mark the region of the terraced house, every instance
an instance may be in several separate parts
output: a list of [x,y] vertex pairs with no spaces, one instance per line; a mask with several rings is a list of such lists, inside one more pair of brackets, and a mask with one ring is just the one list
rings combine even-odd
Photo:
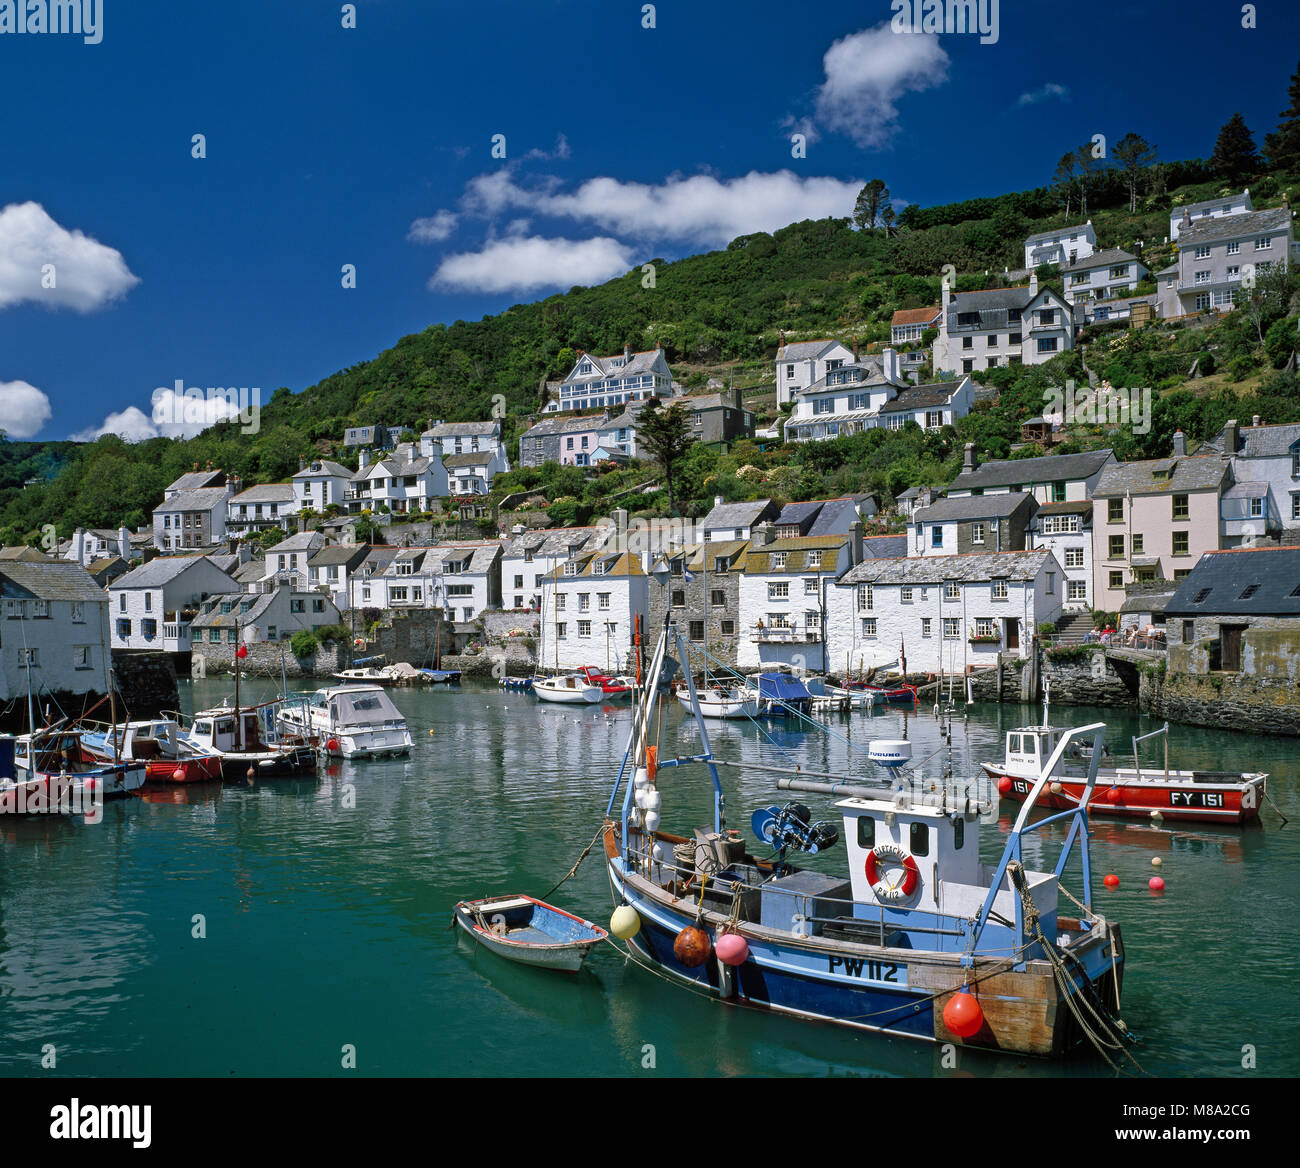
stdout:
[[792,400],[799,392],[825,380],[829,373],[855,360],[854,352],[838,340],[830,339],[786,343],[783,332],[775,360],[775,375],[778,407]]
[[178,654],[190,653],[193,623],[209,596],[237,591],[240,586],[227,574],[203,556],[164,556],[148,562],[115,580],[109,588],[112,649],[149,649]]
[[610,526],[559,529],[555,530],[528,530],[517,526],[504,544],[500,561],[500,593],[503,607],[514,610],[540,609],[544,578],[558,566],[584,551],[593,551],[604,545],[614,532]]
[[649,629],[661,629],[666,616],[670,616],[689,640],[702,646],[722,663],[733,668],[738,665],[742,631],[740,620],[740,571],[750,547],[750,541],[744,539],[692,544],[657,557],[651,575],[649,594]]
[[596,409],[609,410],[652,397],[668,398],[673,392],[672,375],[662,348],[634,353],[627,347],[621,355],[599,357],[579,351],[575,364],[563,381],[547,386],[555,395],[542,412],[549,413]]
[[647,619],[649,601],[649,582],[639,554],[614,548],[581,553],[549,572],[543,580],[538,657],[540,669],[566,671],[590,664],[613,672],[630,668],[636,618]]
[[501,439],[501,425],[499,421],[449,423],[437,421],[421,435],[420,452],[426,457],[440,456],[448,475],[450,493],[457,495],[484,495],[490,491],[492,481],[496,475],[510,470],[508,455]]
[[933,349],[934,374],[947,373],[954,375],[1014,364],[1041,364],[1074,346],[1073,307],[1051,288],[1039,288],[1036,272],[1027,286],[953,294],[946,283],[943,287],[940,332]]

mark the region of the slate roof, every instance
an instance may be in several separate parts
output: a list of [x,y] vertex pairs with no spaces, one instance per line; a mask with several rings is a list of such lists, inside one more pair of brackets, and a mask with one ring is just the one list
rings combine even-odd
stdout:
[[189,473],[181,476],[165,489],[169,492],[186,492],[209,487],[216,478],[224,479],[224,472],[208,470]]
[[506,558],[522,559],[527,551],[537,557],[569,556],[573,548],[581,552],[595,538],[610,530],[596,527],[585,527],[540,531],[530,530],[509,538],[505,543],[503,553]]
[[1087,479],[1097,472],[1114,455],[1110,448],[1071,454],[1050,455],[1016,460],[997,460],[979,466],[973,471],[960,473],[947,490],[974,489]]
[[118,590],[162,587],[174,580],[191,568],[206,561],[206,556],[159,556],[115,580],[109,587],[114,591]]
[[154,515],[165,512],[188,512],[205,511],[224,506],[229,496],[225,487],[190,489],[160,503],[154,510]]
[[423,433],[420,437],[437,439],[446,438],[480,436],[496,436],[500,423],[492,421],[477,421],[475,422],[443,423],[435,425]]
[[320,549],[308,561],[308,568],[338,565],[357,566],[366,559],[368,549],[363,545],[348,546],[344,545],[332,545]]
[[770,499],[717,505],[707,514],[702,522],[705,532],[722,528],[742,528],[756,524],[775,510],[775,505]]
[[45,600],[103,603],[107,600],[104,590],[98,586],[87,571],[75,562],[65,561],[31,562],[20,560],[7,560],[0,564],[0,593],[11,598],[32,598]]
[[1009,517],[1029,503],[1028,511],[1031,516],[1038,511],[1037,501],[1028,493],[1010,492],[1008,493],[940,499],[920,509],[912,516],[915,523],[936,523]]
[[255,558],[226,573],[238,584],[245,585],[255,582],[261,582],[266,576],[266,564],[264,558]]
[[829,348],[840,343],[834,339],[824,339],[790,343],[778,348],[776,362],[790,362],[818,358]]
[[686,567],[693,571],[706,571],[711,574],[717,574],[716,562],[720,558],[727,559],[729,568],[738,568],[742,563],[742,558],[751,545],[751,541],[745,540],[736,541],[711,541],[704,544],[693,544],[668,558],[674,559],[683,554],[687,555]]
[[[235,592],[209,596],[204,603],[204,609],[191,622],[191,627],[225,627],[234,628],[237,624],[242,626],[254,623],[275,601],[279,588],[272,592],[252,594],[245,592]],[[221,613],[220,605],[223,601],[235,605],[230,613]],[[216,607],[207,612],[207,606],[216,601]],[[248,603],[247,611],[240,612],[240,606]]]
[[[1146,495],[1219,489],[1222,485],[1228,472],[1228,462],[1216,456],[1197,456],[1112,464],[1105,468],[1093,492],[1093,498],[1123,497],[1127,494]],[[1155,472],[1169,472],[1163,477],[1155,478]]]
[[1172,584],[1168,592],[1150,592],[1127,597],[1118,610],[1121,613],[1146,612],[1161,613],[1166,611],[1168,604],[1174,594],[1174,588]]
[[948,405],[965,382],[970,381],[969,376],[961,379],[917,386],[901,390],[896,398],[880,406],[879,413],[909,412],[914,410]]
[[582,431],[593,431],[608,428],[609,416],[607,411],[600,415],[591,414],[584,416],[547,419],[538,422],[524,433],[521,438],[538,438]]
[[1137,257],[1119,248],[1112,248],[1095,252],[1062,269],[1063,275],[1122,263],[1142,262]]
[[809,501],[805,502],[795,502],[786,504],[773,522],[778,528],[798,524],[802,531],[806,531],[810,526],[824,505],[824,501]]
[[42,563],[51,561],[54,557],[47,556],[33,548],[25,546],[0,548],[0,561],[17,561]]
[[403,460],[394,455],[391,455],[378,459],[350,474],[350,482],[367,482],[376,477],[376,471],[381,467],[385,469],[391,477],[398,478],[425,473],[434,462],[433,458],[421,456],[410,460]]
[[876,559],[900,557],[905,557],[907,553],[907,534],[887,535],[866,537],[863,541],[863,559]]
[[1166,607],[1166,614],[1184,616],[1201,614],[1300,616],[1300,547],[1238,549],[1206,553],[1183,581]]
[[294,496],[292,483],[257,484],[229,498],[232,505],[291,502]]
[[1248,193],[1244,191],[1239,195],[1223,196],[1190,204],[1176,206],[1171,212],[1171,217],[1179,218],[1182,211],[1190,213],[1200,209],[1226,205],[1230,205],[1238,199],[1249,198]]
[[479,452],[467,452],[456,454],[442,455],[442,462],[443,466],[450,469],[456,469],[464,467],[484,466],[491,462],[494,456],[494,451],[481,451]]
[[316,532],[299,532],[294,534],[267,550],[267,555],[278,555],[293,552],[303,551],[312,552],[319,550],[324,544],[324,537]]
[[1029,244],[1037,240],[1052,239],[1067,233],[1079,233],[1085,236],[1090,228],[1090,223],[1076,226],[1067,226],[1048,230],[1030,235],[1025,239],[1025,243]]
[[1052,554],[1048,549],[999,553],[979,553],[946,556],[867,559],[847,572],[838,583],[847,586],[863,583],[886,584],[941,584],[949,580],[966,581],[987,580],[995,577],[1023,581],[1034,580]]
[[[1249,426],[1239,428],[1237,449],[1231,453],[1236,457],[1253,458],[1289,457],[1295,445],[1300,442],[1300,423],[1266,425],[1257,427]],[[1225,434],[1223,429],[1205,445],[1219,451],[1224,451]]]
[[[557,564],[546,576],[553,581],[584,577],[589,578],[642,576],[646,574],[639,555],[631,552],[597,550],[576,555],[569,561],[578,565],[578,570],[571,575],[565,574],[565,564]],[[592,570],[597,561],[605,565],[603,571],[598,574]]]
[[[765,545],[751,544],[740,571],[750,574],[781,575],[797,575],[809,572],[832,573],[836,569],[839,550],[847,544],[847,536],[831,537],[805,537],[777,540]],[[820,566],[811,566],[808,562],[808,554],[815,551],[822,553]],[[786,556],[784,567],[775,567],[772,561],[773,554],[782,553]]]
[[328,460],[316,460],[294,475],[293,479],[304,479],[320,477],[341,477],[346,479],[351,477],[353,472],[336,462]]
[[848,535],[851,523],[862,521],[858,505],[873,497],[865,495],[859,495],[824,501],[818,514],[807,534],[814,537],[841,535]]
[[1291,223],[1291,212],[1287,206],[1267,210],[1204,218],[1196,221],[1179,231],[1178,246],[1181,253],[1197,245],[1235,238],[1270,234],[1286,229]]
[[1042,516],[1046,515],[1077,514],[1088,516],[1092,514],[1093,506],[1091,500],[1079,500],[1048,503],[1040,505],[1037,515]]

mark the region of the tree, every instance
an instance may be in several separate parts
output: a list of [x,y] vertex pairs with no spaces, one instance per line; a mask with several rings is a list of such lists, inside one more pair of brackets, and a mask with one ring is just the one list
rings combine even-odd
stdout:
[[1290,103],[1287,109],[1279,114],[1280,121],[1276,131],[1268,135],[1265,141],[1265,150],[1272,167],[1285,170],[1300,169],[1300,64],[1291,78],[1289,90]]
[[892,205],[887,203],[880,212],[880,220],[885,233],[887,239],[895,225],[896,216]]
[[1070,215],[1073,197],[1076,188],[1078,164],[1074,152],[1067,152],[1059,161],[1056,168],[1053,181],[1055,190],[1059,199],[1064,203],[1064,210],[1066,217]]
[[1088,195],[1094,184],[1094,176],[1103,168],[1093,152],[1094,148],[1092,142],[1085,142],[1075,153],[1077,183],[1080,201],[1080,214],[1086,216],[1088,211]]
[[1233,181],[1237,181],[1255,173],[1259,167],[1259,159],[1252,135],[1241,113],[1237,111],[1220,130],[1211,160],[1211,167],[1217,173]]
[[1156,158],[1156,149],[1152,146],[1140,135],[1130,132],[1123,137],[1115,146],[1113,152],[1125,177],[1130,197],[1130,214],[1136,213],[1136,200],[1139,177],[1142,169],[1152,164]]
[[638,445],[663,466],[671,513],[676,513],[674,473],[694,442],[684,409],[679,403],[662,410],[658,399],[650,398],[636,423]]
[[876,178],[869,181],[860,191],[854,208],[853,221],[858,228],[864,230],[873,230],[879,221],[882,209],[889,202],[890,194],[883,180]]

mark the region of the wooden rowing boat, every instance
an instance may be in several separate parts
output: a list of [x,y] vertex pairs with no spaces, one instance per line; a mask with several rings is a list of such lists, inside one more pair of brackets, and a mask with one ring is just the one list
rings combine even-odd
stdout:
[[581,918],[525,895],[458,902],[454,911],[454,922],[479,945],[507,959],[532,966],[571,972],[577,972],[592,949],[608,937],[605,930]]

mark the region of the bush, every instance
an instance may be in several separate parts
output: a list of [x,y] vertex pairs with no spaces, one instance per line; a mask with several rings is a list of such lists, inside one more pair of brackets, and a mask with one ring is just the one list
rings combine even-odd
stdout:
[[321,643],[327,643],[350,640],[351,632],[344,626],[340,624],[335,624],[322,627],[314,632]]
[[314,631],[304,629],[294,633],[291,639],[291,648],[294,655],[299,658],[314,657],[319,647],[319,641]]
[[1234,381],[1241,381],[1250,375],[1256,369],[1256,364],[1253,358],[1244,354],[1233,358],[1229,363],[1227,369],[1230,379]]

